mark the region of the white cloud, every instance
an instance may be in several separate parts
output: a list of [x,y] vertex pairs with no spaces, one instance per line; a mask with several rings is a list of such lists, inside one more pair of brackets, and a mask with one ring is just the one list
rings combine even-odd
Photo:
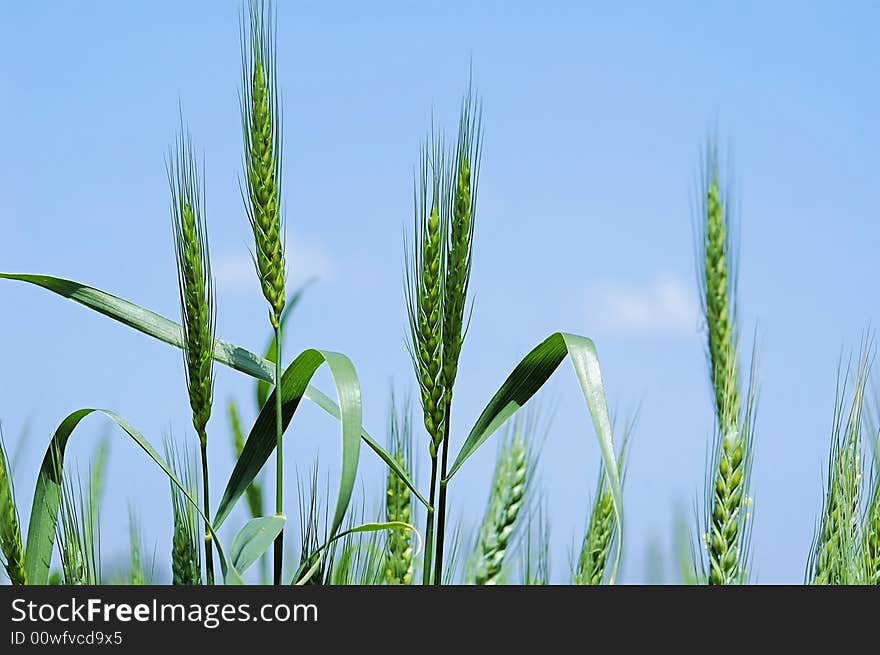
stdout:
[[589,290],[587,300],[587,316],[593,326],[602,330],[642,334],[686,336],[697,333],[700,317],[699,306],[691,286],[685,284],[677,277],[666,274],[658,274],[645,285],[627,285],[614,282],[599,283]]
[[[330,253],[320,244],[301,237],[289,234],[286,243],[287,282],[291,289],[312,277],[325,281],[330,280],[335,276],[337,269],[336,262]],[[259,292],[259,285],[254,262],[250,252],[242,248],[242,251],[221,253],[212,264],[213,272],[219,289],[228,293],[241,294]]]

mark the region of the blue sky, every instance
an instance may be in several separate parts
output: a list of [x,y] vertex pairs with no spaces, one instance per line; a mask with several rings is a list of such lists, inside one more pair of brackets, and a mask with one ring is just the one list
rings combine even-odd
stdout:
[[[445,2],[283,2],[279,10],[279,76],[285,111],[284,182],[291,285],[317,275],[294,319],[286,356],[311,346],[343,351],[355,362],[364,389],[366,426],[382,435],[392,383],[402,393],[414,384],[404,342],[402,234],[410,226],[412,170],[431,119],[451,131],[471,64],[484,107],[485,136],[472,285],[475,307],[458,383],[453,433],[457,444],[517,360],[555,329],[592,336],[597,344],[611,402],[621,416],[641,405],[628,468],[624,582],[649,580],[649,552],[664,552],[666,580],[676,579],[671,548],[676,511],[690,519],[701,490],[713,426],[694,265],[691,202],[706,134],[716,131],[733,163],[741,246],[740,309],[746,349],[757,334],[760,386],[754,477],[753,577],[762,582],[800,582],[821,497],[839,356],[854,349],[867,326],[877,323],[876,263],[879,151],[876,26],[880,13],[873,3],[662,3]],[[240,201],[241,141],[238,108],[238,2],[4,3],[0,9],[0,84],[5,88],[0,270],[53,274],[87,282],[174,317],[178,311],[164,157],[175,136],[179,104],[206,162],[206,196],[222,338],[259,350],[266,339],[266,313],[247,254],[251,237]],[[158,443],[169,432],[192,439],[180,354],[44,291],[8,283],[0,284],[0,342],[6,344],[0,374],[0,414],[11,450],[27,434],[16,471],[19,498],[28,507],[39,459],[54,428],[69,411],[87,406],[111,407]],[[570,368],[564,365],[540,398],[557,409],[541,460],[541,477],[552,522],[554,580],[565,580],[572,548],[582,530],[599,463],[590,424]],[[166,562],[171,517],[165,482],[133,446],[114,433],[103,521],[105,556],[125,552],[128,504],[137,505],[148,550]],[[291,432],[289,470],[307,472],[318,452],[323,474],[334,475],[339,428],[308,406]],[[211,448],[213,486],[220,487],[232,464],[223,406],[233,396],[252,418],[251,381],[218,368]],[[495,449],[489,443],[458,475],[451,494],[455,516],[472,526],[484,506]],[[70,448],[81,469],[105,427],[95,418]],[[371,506],[379,502],[381,466],[364,450],[362,468]],[[297,525],[295,486],[289,484],[288,510]]]

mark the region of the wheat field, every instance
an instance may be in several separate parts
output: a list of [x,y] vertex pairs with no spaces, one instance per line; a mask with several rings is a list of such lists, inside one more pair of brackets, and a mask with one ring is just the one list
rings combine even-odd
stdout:
[[[285,166],[298,157],[295,102],[283,87],[288,21],[269,0],[249,0],[238,11],[239,85],[229,104],[239,113],[238,206],[232,210],[249,236],[239,253],[249,261],[256,314],[247,317],[265,339],[242,345],[223,336],[225,308],[217,288],[217,257],[211,244],[217,206],[210,199],[210,176],[226,164],[200,141],[207,132],[177,104],[177,130],[155,149],[164,160],[166,215],[149,228],[167,237],[177,280],[166,292],[179,301],[176,314],[165,316],[137,302],[127,291],[37,272],[0,272],[2,284],[73,304],[95,322],[177,354],[180,374],[168,380],[187,407],[189,422],[159,434],[147,433],[115,409],[85,406],[55,417],[53,434],[2,435],[0,454],[0,562],[14,585],[168,584],[417,585],[611,585],[620,581],[626,553],[644,548],[628,539],[627,489],[638,482],[629,465],[655,431],[639,410],[616,410],[619,377],[604,368],[602,338],[554,328],[486,378],[496,381],[472,398],[469,338],[482,319],[479,275],[491,262],[480,257],[494,236],[480,225],[500,204],[483,201],[492,126],[502,111],[480,87],[478,66],[463,76],[456,111],[445,117],[426,110],[422,131],[411,134],[410,176],[375,193],[412,198],[410,215],[396,217],[404,229],[381,237],[404,257],[394,300],[403,319],[399,342],[408,363],[385,388],[362,385],[357,361],[342,348],[300,343],[296,325],[310,311],[321,317],[320,288],[296,272],[304,266],[291,224],[310,223],[312,231],[336,228],[302,215]],[[748,239],[748,213],[739,210],[730,153],[715,131],[695,129],[690,193],[695,283],[692,291],[699,300],[699,356],[705,356],[705,421],[699,454],[705,461],[691,511],[674,527],[677,555],[674,583],[729,585],[760,583],[752,538],[755,513],[768,493],[752,477],[772,436],[761,427],[761,411],[778,399],[761,392],[765,370],[747,297],[738,285],[748,250],[762,246]],[[880,416],[872,387],[875,340],[867,322],[860,341],[844,348],[838,368],[821,373],[835,384],[834,413],[826,426],[825,472],[816,478],[813,538],[797,553],[806,585],[880,585]],[[142,466],[163,478],[167,540],[153,545],[154,528],[140,520],[135,498],[125,530],[130,544],[122,558],[102,548],[102,502],[109,479],[108,444],[124,442],[136,450]],[[580,467],[571,488],[585,480],[592,490],[574,501],[583,511],[576,517],[561,517],[542,488],[542,452],[548,442],[588,446],[590,461]],[[286,440],[309,412],[337,442],[330,477]],[[480,518],[473,525],[462,521],[456,486],[479,459],[492,458],[491,474],[478,478],[482,496],[465,500]],[[577,434],[556,428],[551,393],[561,387],[581,418]],[[555,522],[580,525],[565,562],[551,546],[550,532]],[[112,353],[102,353],[108,388],[132,372]],[[230,399],[215,394],[215,381],[232,375],[248,393]],[[39,466],[18,468],[12,442],[36,453]],[[87,468],[65,455],[72,438],[90,453]],[[367,408],[385,414],[384,424],[366,425]],[[60,329],[54,339],[76,349],[75,335]],[[529,273],[549,289],[555,281],[537,268]],[[232,452],[232,465],[222,471],[214,458]],[[52,374],[76,383],[76,371],[54,370]],[[355,329],[370,316],[354,316],[345,329]],[[527,249],[530,234],[510,228]],[[516,334],[518,324],[508,316],[505,331]],[[7,310],[5,323],[28,318]],[[37,341],[19,347],[39,352]]]

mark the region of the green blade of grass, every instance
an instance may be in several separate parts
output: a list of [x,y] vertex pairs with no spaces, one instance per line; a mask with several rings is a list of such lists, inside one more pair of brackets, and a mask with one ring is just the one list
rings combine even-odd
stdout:
[[[33,284],[62,296],[167,344],[179,348],[183,347],[182,327],[170,319],[123,299],[95,288],[71,280],[45,275],[0,273],[0,278]],[[216,361],[259,380],[263,380],[273,384],[275,379],[274,364],[244,349],[223,340],[215,339],[213,356]],[[423,505],[429,506],[409,476],[394,460],[363,428],[360,437],[407,485]],[[339,406],[329,397],[310,384],[302,395],[338,420],[341,416]]]
[[230,557],[232,564],[239,573],[243,573],[266,552],[283,529],[286,522],[286,516],[275,516],[257,517],[249,520],[234,537],[230,547]]
[[594,344],[590,338],[558,332],[551,335],[527,354],[515,368],[489,402],[469,434],[446,478],[450,479],[475,451],[534,395],[552,375],[564,359],[568,358],[572,364],[591,417],[613,501],[617,524],[616,554],[609,576],[609,583],[614,583],[622,552],[623,509],[621,484],[613,442],[612,428],[599,363]]
[[218,552],[220,563],[227,583],[242,584],[241,575],[227,560],[215,532],[187,488],[178,479],[170,467],[143,435],[126,421],[111,411],[92,408],[85,408],[73,412],[62,421],[53,436],[45,455],[37,478],[30,517],[25,558],[25,566],[30,584],[47,585],[49,577],[49,570],[55,539],[63,481],[64,454],[67,443],[77,426],[89,415],[97,413],[109,418],[125,432],[159,467],[205,520]]
[[[343,521],[353,490],[357,471],[362,423],[362,413],[360,387],[354,367],[348,358],[338,353],[309,349],[300,354],[284,371],[280,385],[282,413],[282,429],[286,430],[303,397],[309,382],[318,368],[325,362],[329,368],[338,394],[342,435],[342,465],[336,505],[330,531],[331,536],[335,535]],[[275,423],[276,419],[274,398],[279,388],[275,388],[254,423],[228,482],[215,517],[215,528],[219,528],[227,517],[235,503],[262,468],[276,446]]]

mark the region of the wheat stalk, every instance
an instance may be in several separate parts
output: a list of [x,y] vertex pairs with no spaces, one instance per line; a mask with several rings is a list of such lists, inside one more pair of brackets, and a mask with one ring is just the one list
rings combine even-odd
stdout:
[[[202,188],[203,184],[193,152],[191,138],[183,125],[174,150],[170,156],[167,167],[171,194],[171,211],[177,264],[184,348],[185,372],[193,425],[200,440],[204,511],[206,517],[210,516],[210,501],[207,452],[207,425],[211,415],[213,398],[213,356],[216,315],[214,291],[203,206]],[[213,585],[214,577],[211,538],[206,523],[204,539],[207,582]]]
[[1,429],[0,430],[0,553],[2,553],[4,566],[12,584],[17,585],[27,585],[27,578],[24,565],[24,553],[16,503],[14,495],[14,486]]
[[[247,215],[254,235],[256,267],[264,296],[270,307],[269,318],[275,333],[276,352],[275,371],[276,384],[280,383],[282,371],[281,352],[281,319],[285,304],[285,264],[281,207],[281,114],[275,67],[276,58],[273,4],[258,0],[252,0],[242,21],[242,84],[241,103],[244,149],[246,189],[243,193]],[[280,392],[275,394],[276,414],[276,514],[283,515],[283,473],[282,402]],[[275,540],[274,565],[274,583],[280,585],[283,560],[283,532]]]
[[[384,564],[384,576],[386,584],[409,585],[413,584],[413,539],[410,530],[390,530],[387,535],[386,554]],[[407,474],[412,470],[411,427],[408,405],[404,405],[404,410],[399,415],[392,395],[390,418],[391,452],[396,461]],[[385,521],[412,524],[412,492],[398,475],[389,468],[387,475],[385,506]]]
[[507,442],[500,448],[496,464],[489,503],[479,532],[470,579],[472,583],[479,585],[493,585],[498,583],[506,555],[525,500],[529,469],[528,462],[528,451],[520,429],[517,427]]

